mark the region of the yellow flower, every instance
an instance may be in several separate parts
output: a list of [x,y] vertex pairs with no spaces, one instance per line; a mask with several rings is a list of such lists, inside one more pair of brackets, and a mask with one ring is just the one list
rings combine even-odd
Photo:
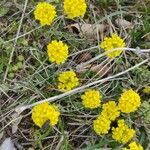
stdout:
[[134,141],[129,144],[130,150],[143,150],[143,147],[139,144],[138,144]]
[[100,117],[99,115],[97,119],[93,121],[93,126],[94,130],[98,135],[103,134],[107,134],[110,128],[111,121],[108,119],[107,118],[107,117],[100,115]]
[[131,89],[127,90],[124,90],[124,91],[119,99],[119,105],[118,103],[119,109],[122,111],[120,112],[127,113],[128,113],[136,111],[141,104],[141,100],[139,94]]
[[44,124],[45,123],[49,120],[50,121],[50,125],[53,126],[57,124],[60,113],[56,105],[51,105],[47,102],[40,104],[33,107],[32,112],[32,119],[35,124],[41,128]]
[[148,95],[150,94],[150,86],[145,86],[143,90],[143,94],[144,93]]
[[130,143],[129,146],[130,148],[129,149],[125,148],[122,149],[125,150],[143,150],[143,147],[139,144],[134,141]]
[[47,49],[48,56],[50,61],[53,62],[55,62],[57,64],[64,63],[66,60],[68,56],[68,46],[61,41],[59,41],[53,40],[52,42],[48,44]]
[[[105,37],[104,40],[100,45],[100,47],[106,51],[113,50],[111,49],[117,48],[124,48],[125,47],[125,43],[123,39],[122,39],[116,34],[112,34],[112,36],[110,37]],[[110,52],[109,51],[106,55],[108,56],[106,57],[113,58],[114,58],[118,56],[122,53],[122,50],[120,49],[121,50],[117,50]]]
[[43,27],[45,25],[49,25],[53,22],[54,18],[58,15],[56,15],[56,11],[54,6],[46,2],[39,2],[36,7],[34,13],[35,19],[40,21],[40,23]]
[[102,107],[103,109],[101,113],[101,115],[106,116],[109,120],[114,121],[118,116],[119,118],[120,114],[119,108],[116,104],[115,101],[111,101],[107,102],[105,105],[104,103]]
[[58,84],[58,88],[63,91],[65,92],[68,91],[72,90],[73,88],[79,85],[79,80],[76,75],[76,73],[72,70],[68,71],[66,71],[59,74],[58,79],[59,83]]
[[50,124],[53,126],[57,124],[60,113],[58,110],[58,107],[57,106],[53,104],[54,105],[49,105],[49,110],[47,112],[48,119],[50,120]]
[[112,135],[113,139],[114,139],[119,142],[124,144],[131,140],[135,134],[135,130],[129,128],[128,125],[126,125],[124,120],[122,119],[118,121],[118,127],[114,128],[113,126],[112,131]]
[[99,91],[98,90],[88,89],[89,90],[85,91],[84,95],[81,96],[82,102],[85,108],[92,108],[90,109],[96,108],[100,106],[102,96],[101,95]]
[[87,6],[85,2],[85,0],[64,0],[64,7],[63,5],[64,9],[66,15],[67,13],[68,18],[72,19],[76,17],[81,17],[79,16],[83,17],[85,14]]

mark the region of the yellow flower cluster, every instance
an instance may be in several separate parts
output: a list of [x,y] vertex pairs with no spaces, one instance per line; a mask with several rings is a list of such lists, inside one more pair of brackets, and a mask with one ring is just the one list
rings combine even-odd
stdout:
[[58,88],[63,91],[65,92],[68,91],[72,90],[73,88],[79,85],[79,80],[76,75],[76,73],[72,70],[68,71],[66,71],[59,74],[58,79],[59,83],[58,84]]
[[45,122],[49,120],[50,121],[50,125],[53,126],[57,124],[60,113],[56,105],[52,104],[54,105],[51,105],[47,102],[40,104],[33,107],[32,112],[32,119],[35,124],[40,127],[42,127],[43,126]]
[[139,94],[131,89],[127,90],[124,91],[119,99],[119,103],[118,106],[121,111],[121,112],[126,113],[130,113],[136,111],[141,104],[141,100]]
[[131,140],[135,134],[135,130],[129,128],[128,125],[126,125],[124,120],[122,119],[118,121],[118,127],[114,128],[113,126],[112,131],[112,135],[113,139],[114,139],[119,142],[124,144]]
[[113,121],[118,117],[120,116],[120,112],[118,107],[115,102],[116,101],[111,101],[107,102],[105,105],[104,103],[102,107],[103,109],[101,113],[101,115],[106,117],[107,118],[111,121]]
[[46,2],[39,2],[36,7],[34,13],[35,19],[40,21],[40,23],[42,26],[46,25],[50,25],[53,21],[56,16],[57,16],[56,14],[55,7],[52,5]]
[[[124,91],[119,99],[118,106],[114,101],[110,101],[102,105],[102,113],[93,121],[93,126],[94,130],[98,135],[103,134],[107,134],[111,127],[111,122],[116,120],[117,117],[119,117],[121,112],[126,113],[130,113],[136,111],[141,104],[141,100],[139,94],[131,89]],[[52,105],[47,102],[40,104],[35,106],[32,110],[32,120],[37,126],[41,127],[47,122],[45,121],[50,121],[51,126],[57,125],[60,113],[56,105]],[[47,53],[50,61],[59,64],[63,63],[67,60],[69,53],[68,49],[68,45],[60,41],[54,40],[47,45]],[[99,46],[108,53],[105,54],[110,58],[114,58],[118,56],[122,53],[124,46],[125,48],[125,43],[123,39],[116,34],[112,34],[112,37],[105,37],[103,42]],[[57,15],[56,14],[55,6],[52,5],[47,2],[39,2],[35,9],[34,14],[36,20],[39,20],[42,26],[46,25],[50,25],[54,20]],[[64,0],[63,5],[64,11],[68,18],[72,19],[78,17],[82,17],[85,15],[87,7],[85,0]],[[118,127],[112,127],[112,138],[119,142],[124,144],[128,142],[132,139],[135,134],[135,130],[131,129],[125,122],[122,118],[121,120],[118,120]],[[73,70],[63,72],[58,75],[58,88],[64,92],[71,90],[79,85],[79,80],[76,74]],[[98,90],[89,89],[81,96],[83,107],[92,109],[97,108],[101,105],[102,96]],[[129,144],[130,150],[143,150],[142,145],[135,143],[137,142],[133,142]],[[143,93],[150,94],[150,86],[143,88]],[[115,48],[119,48],[118,50],[110,51]]]
[[145,86],[143,90],[143,94],[144,93],[148,95],[150,94],[150,86]]
[[57,64],[64,63],[66,60],[68,56],[68,46],[61,41],[59,41],[53,40],[52,42],[48,44],[47,49],[48,56],[50,61],[53,62],[55,62]]
[[121,49],[110,52],[109,51],[115,48],[124,48],[125,47],[125,43],[123,39],[122,39],[116,34],[112,34],[112,36],[110,37],[105,37],[104,40],[100,45],[101,48],[108,52],[106,55],[108,56],[106,57],[113,58],[114,58],[118,56],[122,53],[122,50]]
[[83,17],[85,14],[87,6],[86,5],[85,0],[64,0],[64,7],[63,5],[65,13],[67,14],[68,18],[71,18],[72,19],[76,17],[81,17],[79,16]]
[[138,145],[135,141],[133,142],[132,142],[129,144],[130,150],[143,150],[143,148],[139,143]]
[[93,109],[99,107],[101,103],[101,99],[102,97],[99,91],[97,90],[89,89],[86,91],[85,92],[81,97],[82,101],[82,103],[86,109],[87,108]]
[[134,141],[129,144],[129,149],[125,148],[122,149],[124,150],[143,150],[143,147],[139,144]]
[[[110,101],[102,105],[102,111],[98,118],[95,121],[94,119],[93,125],[94,131],[98,134],[107,134],[110,128],[111,121],[115,121],[116,118],[120,116],[120,110],[127,113],[135,111],[139,106],[140,102],[140,98],[138,94],[131,89],[124,91],[119,100],[119,104],[118,105],[114,102],[116,101]],[[131,129],[126,125],[124,120],[123,119],[118,121],[118,127],[114,128],[113,126],[112,131],[112,137],[116,140],[121,143],[126,143],[130,140],[131,140],[135,133],[136,132],[132,129]]]
[[120,116],[120,112],[118,107],[114,101],[111,101],[107,102],[105,105],[104,103],[102,107],[102,111],[101,113],[96,120],[94,120],[93,124],[95,125],[93,126],[96,133],[99,134],[107,134],[110,128],[111,121],[113,121],[118,117]]
[[110,127],[111,121],[106,118],[105,116],[99,115],[96,120],[93,121],[93,126],[94,130],[98,135],[103,134],[107,134],[110,129]]

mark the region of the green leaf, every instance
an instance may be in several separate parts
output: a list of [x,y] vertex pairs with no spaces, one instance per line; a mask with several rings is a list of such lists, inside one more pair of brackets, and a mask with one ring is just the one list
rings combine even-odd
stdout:
[[8,13],[9,9],[10,8],[4,7],[0,7],[0,17],[2,17],[6,15]]

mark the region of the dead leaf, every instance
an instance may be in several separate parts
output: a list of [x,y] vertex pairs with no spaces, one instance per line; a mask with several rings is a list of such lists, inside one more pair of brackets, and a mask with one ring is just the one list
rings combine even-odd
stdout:
[[[17,132],[19,123],[21,122],[22,116],[17,114],[18,113],[13,113],[15,114],[11,114],[13,115],[11,116],[14,121],[15,120],[14,122],[13,120],[12,126],[12,132],[13,134]],[[17,119],[16,120],[16,118],[17,118]]]
[[110,70],[108,65],[96,64],[91,64],[93,65],[89,64],[91,65],[87,65],[83,67],[78,68],[77,72],[82,73],[89,70],[96,73],[96,74],[100,76],[108,74],[107,75],[112,71]]
[[104,75],[107,73],[107,74],[110,73],[111,69],[110,71],[109,66],[100,64],[96,64],[92,65],[93,66],[89,69],[92,71],[98,74],[99,76]]
[[86,24],[88,23],[83,24],[75,23],[76,24],[72,24],[66,27],[66,28],[74,30],[76,29],[77,30],[76,32],[78,31],[80,37],[84,37],[84,36],[88,39],[94,40],[97,39],[97,33],[102,34],[104,34],[102,33],[106,30],[107,26],[108,25],[100,24]]
[[86,52],[82,54],[80,54],[80,55],[77,59],[76,63],[79,64],[87,61],[91,59],[92,57],[91,53],[90,52]]
[[76,68],[77,70],[77,72],[82,73],[87,71],[87,69],[88,71],[91,66],[91,64],[90,64],[88,65],[81,66]]
[[126,29],[128,28],[132,28],[133,26],[134,25],[130,22],[124,19],[118,18],[115,20],[115,22],[118,27],[122,27]]

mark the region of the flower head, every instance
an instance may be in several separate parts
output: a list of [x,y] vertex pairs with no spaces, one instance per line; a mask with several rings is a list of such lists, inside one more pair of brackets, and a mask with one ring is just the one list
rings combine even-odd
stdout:
[[134,141],[130,143],[129,146],[131,148],[127,149],[129,148],[123,148],[123,150],[143,150],[143,147],[139,144]]
[[119,108],[116,104],[115,101],[111,101],[107,102],[105,105],[104,103],[102,107],[103,109],[101,113],[101,115],[106,116],[109,120],[114,121],[118,116],[119,118],[120,114]]
[[48,44],[47,49],[48,56],[50,61],[53,62],[55,62],[57,64],[64,63],[66,60],[68,56],[68,46],[61,41],[59,41],[53,40],[52,42]]
[[135,130],[129,128],[128,125],[126,125],[124,120],[122,119],[118,121],[118,127],[114,128],[113,126],[112,131],[112,135],[113,139],[114,139],[119,142],[124,144],[131,140],[133,137],[135,133]]
[[85,2],[85,0],[64,0],[64,10],[68,17],[69,18],[73,19],[73,18],[81,16],[82,17],[83,17],[86,11],[87,6]]
[[111,52],[109,52],[107,51],[111,50],[115,48],[124,48],[125,47],[125,43],[123,39],[122,39],[116,34],[112,34],[112,36],[110,37],[105,37],[104,40],[100,45],[100,47],[109,53],[105,54],[108,56],[106,57],[113,58],[114,58],[118,56],[122,53],[122,50],[121,49],[119,50],[115,50]]
[[76,75],[76,73],[72,70],[68,71],[66,71],[59,74],[58,79],[59,83],[58,84],[58,88],[63,91],[65,92],[68,91],[72,90],[73,88],[79,85],[79,80]]
[[99,115],[96,120],[93,121],[93,126],[94,130],[98,135],[103,134],[107,134],[109,132],[110,128],[111,121],[105,117],[101,115]]
[[96,108],[100,106],[102,96],[101,95],[99,91],[98,90],[88,89],[89,90],[85,91],[85,93],[81,96],[82,102],[85,108],[92,108],[90,109]]
[[129,144],[130,150],[143,150],[143,147],[139,144],[134,141]]
[[32,119],[35,124],[40,127],[42,127],[43,126],[45,122],[49,120],[50,121],[50,125],[53,126],[57,124],[60,113],[58,110],[57,106],[55,105],[51,105],[47,102],[40,104],[33,107],[32,112]]
[[36,7],[34,13],[35,19],[40,21],[40,23],[42,26],[46,25],[50,25],[53,21],[56,16],[56,11],[54,6],[46,2],[39,2]]
[[127,90],[124,90],[124,91],[119,99],[119,103],[118,106],[121,111],[121,112],[126,113],[128,113],[136,111],[141,104],[141,100],[139,94],[131,89]]
[[150,86],[145,86],[143,90],[143,94],[144,93],[148,95],[150,94]]

